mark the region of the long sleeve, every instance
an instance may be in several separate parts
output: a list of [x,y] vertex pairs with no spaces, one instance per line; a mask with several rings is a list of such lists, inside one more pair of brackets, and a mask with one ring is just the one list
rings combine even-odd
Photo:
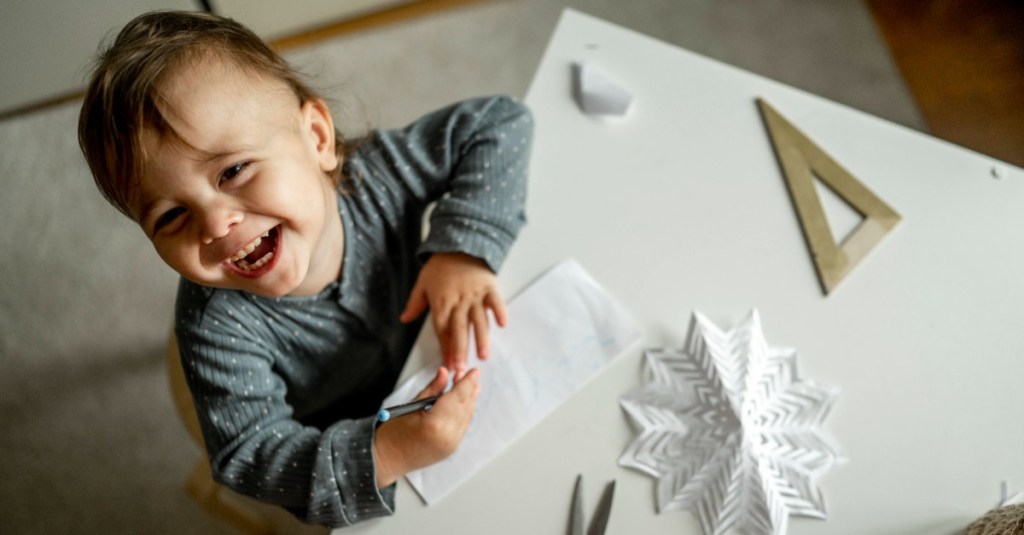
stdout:
[[[481,258],[496,272],[523,222],[532,120],[526,108],[505,96],[466,101],[428,115],[403,129],[373,132],[345,162],[346,174],[352,177],[351,190],[338,196],[345,243],[341,277],[315,296],[271,299],[231,290],[216,290],[181,281],[176,312],[176,328],[183,365],[198,413],[214,478],[236,491],[284,507],[306,522],[338,527],[394,512],[394,486],[377,490],[373,450],[376,409],[393,387],[422,323],[402,324],[398,319],[426,254],[458,251]],[[422,219],[429,205],[433,205],[428,236],[423,238]]]
[[[429,219],[429,233],[417,249],[421,258],[435,252],[462,252],[481,258],[495,273],[499,269],[518,232],[524,224],[527,176],[532,139],[533,120],[528,108],[508,97],[498,96],[464,101],[426,116],[403,129],[376,133],[373,139],[374,150],[367,153],[365,162],[372,176],[366,181],[376,187],[394,187],[402,189],[391,194],[415,205],[407,213],[421,213],[425,203],[436,202]],[[389,175],[379,171],[383,167],[391,167]]]
[[[295,413],[296,402],[288,392],[323,380],[322,370],[333,368],[320,356],[332,352],[326,347],[307,350],[315,366],[285,357],[301,344],[329,345],[329,338],[310,341],[308,326],[294,324],[295,319],[328,325],[329,330],[341,334],[345,328],[337,323],[342,317],[321,316],[317,307],[283,307],[278,303],[278,311],[266,310],[264,301],[250,300],[238,292],[213,291],[206,303],[196,299],[204,290],[185,282],[179,294],[179,326],[177,330],[184,368],[202,426],[205,444],[215,479],[230,488],[263,501],[283,506],[304,521],[337,527],[393,512],[393,488],[377,490],[372,452],[375,420],[371,417],[340,419],[322,430],[299,422]],[[350,333],[347,348],[353,357],[359,342],[357,333]],[[365,375],[354,373],[365,384],[373,383],[376,371]],[[313,316],[302,316],[304,308],[311,308]]]

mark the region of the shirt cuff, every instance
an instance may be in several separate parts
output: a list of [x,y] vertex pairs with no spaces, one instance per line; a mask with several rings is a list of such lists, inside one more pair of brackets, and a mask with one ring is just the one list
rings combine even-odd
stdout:
[[486,229],[484,224],[476,224],[456,218],[452,218],[432,224],[428,238],[419,246],[418,255],[422,261],[431,254],[459,252],[478,258],[484,261],[493,273],[497,273],[505,259],[515,237],[494,227]]
[[338,422],[325,431],[325,443],[329,444],[329,459],[322,459],[329,467],[330,476],[323,482],[320,477],[316,478],[318,484],[317,503],[311,503],[311,520],[317,522],[317,517],[322,515],[327,522],[319,522],[335,527],[345,526],[376,517],[391,515],[394,511],[395,484],[383,489],[377,489],[375,467],[373,456],[373,442],[376,418],[357,419]]

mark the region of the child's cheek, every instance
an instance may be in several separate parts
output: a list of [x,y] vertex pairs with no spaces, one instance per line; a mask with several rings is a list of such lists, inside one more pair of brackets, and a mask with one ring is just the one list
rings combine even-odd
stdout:
[[198,247],[190,247],[180,239],[159,238],[151,240],[157,253],[166,265],[182,276],[194,281],[201,278],[200,268],[202,264]]

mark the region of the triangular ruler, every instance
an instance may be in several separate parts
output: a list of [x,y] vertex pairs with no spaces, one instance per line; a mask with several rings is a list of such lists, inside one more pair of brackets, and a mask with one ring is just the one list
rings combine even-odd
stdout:
[[[872,192],[762,99],[758,98],[757,103],[768,130],[817,271],[824,294],[829,294],[860,261],[894,228],[902,217]],[[839,244],[834,238],[814,182],[818,178],[865,219]]]

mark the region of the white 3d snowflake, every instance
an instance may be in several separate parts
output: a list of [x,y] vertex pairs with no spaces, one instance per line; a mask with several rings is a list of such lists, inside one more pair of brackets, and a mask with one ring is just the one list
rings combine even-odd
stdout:
[[704,534],[746,533],[785,534],[789,514],[825,519],[825,503],[814,480],[844,458],[834,441],[821,427],[839,391],[797,378],[795,349],[768,348],[756,309],[740,325],[725,333],[699,313],[695,313],[683,350],[657,349],[644,353],[651,382],[629,393],[619,401],[640,433],[619,459],[619,465],[636,469],[657,478],[657,512],[688,509],[698,516]]

